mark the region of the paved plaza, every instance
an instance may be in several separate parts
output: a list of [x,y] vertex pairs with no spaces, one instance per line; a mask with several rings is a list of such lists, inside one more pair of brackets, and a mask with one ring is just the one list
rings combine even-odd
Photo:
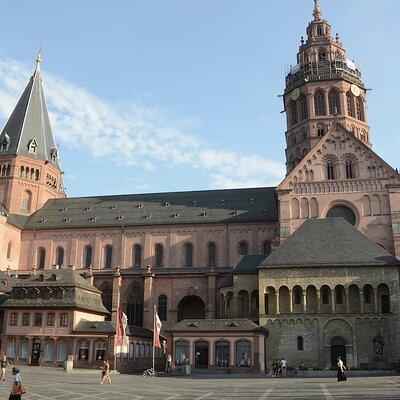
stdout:
[[[81,372],[75,372],[69,375],[57,369],[22,367],[23,382],[28,386],[28,392],[23,398],[24,400],[45,399],[71,400],[80,399],[105,400],[151,399],[164,400],[180,400],[191,399],[195,400],[228,399],[276,400],[281,399],[325,399],[329,400],[340,399],[400,399],[400,376],[374,376],[352,377],[350,372],[349,382],[338,384],[332,377],[316,378],[295,378],[277,379],[236,375],[193,375],[189,377],[169,377],[143,378],[142,376],[117,374],[112,376],[112,385],[99,385],[100,374]],[[9,388],[11,381],[10,371],[8,371],[8,382],[0,382],[0,399],[8,399]]]

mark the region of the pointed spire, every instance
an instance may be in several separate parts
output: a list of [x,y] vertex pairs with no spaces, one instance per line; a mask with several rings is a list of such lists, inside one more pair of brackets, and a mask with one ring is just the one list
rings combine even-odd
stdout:
[[319,4],[319,0],[314,0],[314,9],[313,14],[315,22],[316,21],[321,21],[322,19],[322,12],[321,8]]
[[49,162],[60,168],[57,149],[52,132],[40,74],[41,53],[39,48],[36,58],[36,63],[35,70],[11,115],[6,123],[0,136],[0,142],[3,137],[7,137],[8,143],[6,150],[0,151],[0,155],[5,154],[20,154],[40,160]]

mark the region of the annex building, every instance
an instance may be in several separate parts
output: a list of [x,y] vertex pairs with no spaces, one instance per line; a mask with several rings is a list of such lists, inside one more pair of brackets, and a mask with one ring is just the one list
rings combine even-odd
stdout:
[[[38,55],[35,70],[0,136],[0,287],[3,315],[1,351],[17,363],[59,365],[70,355],[78,366],[95,365],[100,359],[113,359],[113,338],[118,306],[128,315],[129,352],[119,356],[118,367],[122,369],[139,369],[151,361],[152,311],[154,303],[162,320],[167,352],[172,354],[175,366],[189,363],[194,368],[212,368],[263,371],[274,360],[285,357],[291,366],[303,361],[306,367],[328,368],[334,365],[336,356],[342,355],[350,368],[384,368],[400,357],[400,279],[400,174],[372,150],[372,138],[367,120],[367,93],[359,67],[349,59],[338,35],[334,36],[330,25],[324,18],[319,3],[315,1],[313,17],[301,42],[295,65],[287,73],[283,99],[287,117],[286,144],[286,175],[277,187],[68,198],[63,187],[63,175],[49,120],[40,72],[41,59]],[[163,353],[157,351],[157,360],[162,361]]]

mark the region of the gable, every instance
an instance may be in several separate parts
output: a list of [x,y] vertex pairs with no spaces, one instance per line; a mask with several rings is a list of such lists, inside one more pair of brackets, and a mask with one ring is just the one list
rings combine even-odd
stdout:
[[356,179],[367,181],[374,181],[374,185],[378,185],[377,189],[381,189],[386,185],[390,183],[400,183],[400,177],[398,173],[372,150],[340,124],[335,124],[318,143],[300,162],[286,177],[278,186],[277,191],[290,189],[299,182],[318,182],[327,181],[326,164],[330,162],[337,165],[337,178],[331,181],[342,181],[346,179],[346,172],[345,167],[346,161],[350,161],[354,163],[356,167],[355,175]]

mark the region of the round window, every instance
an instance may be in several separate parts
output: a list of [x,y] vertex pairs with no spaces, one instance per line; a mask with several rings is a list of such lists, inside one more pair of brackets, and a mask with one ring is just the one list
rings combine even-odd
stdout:
[[354,226],[356,222],[356,217],[354,213],[351,209],[347,207],[342,205],[337,205],[339,206],[335,206],[329,210],[326,216],[328,218],[336,217],[340,217],[347,221],[349,223]]

